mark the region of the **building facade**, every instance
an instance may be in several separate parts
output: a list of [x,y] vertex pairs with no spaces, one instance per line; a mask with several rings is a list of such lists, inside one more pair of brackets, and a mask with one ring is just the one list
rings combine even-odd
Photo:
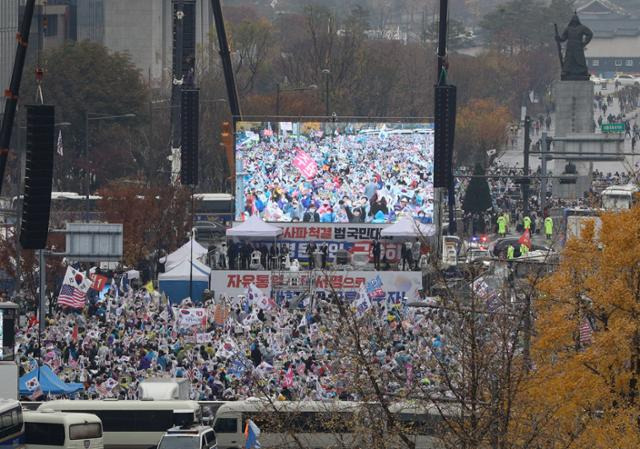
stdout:
[[[0,91],[3,91],[9,87],[16,49],[16,34],[18,31],[18,24],[19,0],[4,0],[0,2]],[[4,94],[0,100],[0,107],[4,108]]]
[[[86,40],[104,45],[111,51],[128,53],[143,77],[154,87],[168,86],[172,77],[173,25],[173,3],[180,0],[47,0],[37,0],[31,31],[31,48],[44,50],[62,45],[68,41],[81,41]],[[4,90],[8,85],[15,52],[15,39],[24,0],[0,0],[0,84]],[[212,33],[213,21],[209,0],[183,0],[195,4],[196,26],[195,32],[196,48],[211,48],[216,39]],[[196,54],[197,64],[207,64],[204,53],[198,50]],[[37,51],[30,51],[28,57],[30,63],[37,55]],[[218,58],[217,53],[205,56]]]
[[[101,43],[113,51],[129,53],[132,61],[141,72],[142,76],[154,86],[167,85],[171,79],[173,36],[172,22],[173,18],[173,3],[177,0],[83,0],[77,2],[77,39]],[[199,48],[203,42],[208,44],[210,36],[209,31],[213,23],[209,0],[195,0],[196,24],[196,44]]]
[[593,39],[587,47],[586,52],[587,65],[593,74],[609,77],[613,77],[617,73],[640,73],[640,16],[631,13],[608,0],[590,0],[577,10],[580,20],[593,31],[594,35]]

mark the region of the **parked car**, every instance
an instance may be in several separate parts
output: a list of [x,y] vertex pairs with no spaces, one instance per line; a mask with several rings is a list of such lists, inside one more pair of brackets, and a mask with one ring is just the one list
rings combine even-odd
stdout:
[[[520,254],[519,249],[520,246],[519,241],[519,237],[507,237],[503,238],[500,238],[495,241],[489,246],[489,250],[493,257],[506,257],[507,248],[509,245],[513,245],[515,249],[515,255],[517,258]],[[530,251],[534,251],[553,252],[550,248],[540,245],[536,244],[532,244]]]
[[633,85],[636,83],[640,83],[640,78],[630,74],[618,74],[615,79],[614,82],[618,83],[622,86],[628,86]]
[[174,427],[168,430],[163,436],[158,444],[157,449],[216,449],[216,438],[212,427],[206,426],[194,426],[192,427]]

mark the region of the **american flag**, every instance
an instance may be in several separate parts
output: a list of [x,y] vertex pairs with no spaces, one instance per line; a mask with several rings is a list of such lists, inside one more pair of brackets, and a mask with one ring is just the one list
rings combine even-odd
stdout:
[[584,318],[581,324],[580,329],[580,341],[581,345],[585,346],[591,344],[592,342],[593,329],[590,322],[587,318]]
[[86,294],[79,289],[67,284],[63,284],[58,297],[58,304],[62,306],[66,306],[71,308],[80,309],[84,307],[85,305]]

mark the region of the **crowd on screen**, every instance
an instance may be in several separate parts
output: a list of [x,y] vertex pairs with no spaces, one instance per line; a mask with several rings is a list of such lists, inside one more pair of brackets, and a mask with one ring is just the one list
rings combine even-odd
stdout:
[[[433,218],[433,135],[428,133],[394,134],[392,129],[368,134],[360,134],[349,126],[333,133],[312,132],[305,136],[280,135],[272,132],[262,132],[259,139],[248,139],[239,145],[238,155],[243,173],[244,193],[244,216],[259,214],[266,221],[381,223],[395,222],[399,215],[408,214],[427,222]],[[293,165],[294,160],[301,151],[313,159],[315,176],[307,177]]]
[[[47,321],[41,343],[42,360],[64,381],[83,383],[85,389],[75,397],[136,399],[139,382],[150,377],[167,376],[188,378],[191,382],[191,398],[199,400],[233,400],[266,394],[277,399],[358,399],[358,393],[349,388],[350,379],[336,353],[336,325],[326,319],[330,301],[316,298],[313,304],[268,301],[258,304],[247,297],[207,299],[199,306],[206,309],[207,323],[196,331],[205,338],[195,337],[195,329],[181,328],[176,317],[181,310],[169,307],[167,301],[156,292],[124,290],[114,284],[108,294],[92,297],[82,310],[57,309]],[[384,334],[384,338],[375,340],[367,351],[368,357],[394,380],[388,387],[397,392],[411,384],[430,389],[438,385],[438,363],[430,363],[429,353],[441,350],[444,343],[441,330],[430,318],[400,304],[369,301],[369,307],[358,312]],[[33,368],[39,354],[39,343],[36,320],[32,319],[16,336],[21,374]],[[181,306],[191,306],[187,299]]]

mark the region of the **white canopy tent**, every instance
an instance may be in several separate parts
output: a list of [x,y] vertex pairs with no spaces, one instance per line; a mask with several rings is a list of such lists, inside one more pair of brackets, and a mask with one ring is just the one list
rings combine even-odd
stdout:
[[251,216],[245,221],[232,228],[226,230],[227,237],[247,238],[245,239],[254,238],[275,238],[282,234],[282,230],[279,226],[272,225],[261,220],[259,216]]
[[435,235],[436,229],[435,224],[424,224],[419,222],[408,216],[403,217],[394,224],[383,229],[380,234],[383,237],[411,238],[426,237],[431,237]]
[[162,281],[189,280],[191,275],[193,280],[194,281],[204,281],[209,282],[211,269],[203,263],[194,259],[192,263],[193,267],[192,270],[188,259],[184,259],[170,270],[164,273],[160,273],[157,280]]
[[182,262],[191,258],[191,254],[193,254],[193,259],[199,259],[207,255],[208,250],[196,241],[193,239],[193,249],[191,246],[191,239],[189,241],[172,253],[166,256],[165,269],[166,273],[171,270]]

